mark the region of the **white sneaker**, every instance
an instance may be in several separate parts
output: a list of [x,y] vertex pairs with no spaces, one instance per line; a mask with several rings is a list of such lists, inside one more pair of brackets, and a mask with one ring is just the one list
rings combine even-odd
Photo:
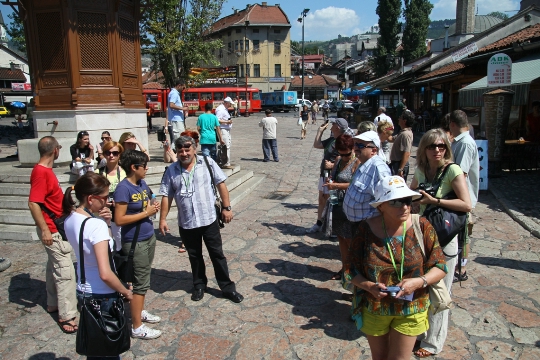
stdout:
[[158,330],[150,328],[143,324],[138,330],[136,333],[133,328],[130,335],[134,338],[138,338],[147,340],[150,339],[154,339],[160,337],[162,333],[160,330]]
[[320,232],[321,230],[321,226],[320,226],[316,224],[315,223],[312,227],[306,230],[306,233],[313,233]]
[[158,316],[152,314],[145,310],[143,310],[141,314],[141,319],[143,322],[152,323],[159,323],[161,320],[162,319]]

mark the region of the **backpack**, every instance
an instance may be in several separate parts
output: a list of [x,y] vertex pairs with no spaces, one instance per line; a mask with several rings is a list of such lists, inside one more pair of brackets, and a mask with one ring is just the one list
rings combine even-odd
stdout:
[[221,167],[227,164],[228,162],[227,150],[227,146],[224,144],[219,144],[218,146],[217,144],[216,159],[216,163]]

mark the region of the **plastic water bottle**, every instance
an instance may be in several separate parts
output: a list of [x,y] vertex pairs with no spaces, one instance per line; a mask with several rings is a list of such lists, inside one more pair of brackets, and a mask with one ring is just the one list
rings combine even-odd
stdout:
[[[156,202],[156,195],[154,194],[152,194],[151,199],[148,206],[153,207]],[[149,219],[153,221],[154,220],[157,218],[156,213],[154,214],[149,216]]]

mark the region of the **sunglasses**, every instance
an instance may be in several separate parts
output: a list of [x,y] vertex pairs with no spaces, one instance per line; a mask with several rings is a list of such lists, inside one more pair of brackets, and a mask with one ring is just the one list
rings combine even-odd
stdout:
[[116,157],[117,156],[121,153],[118,151],[105,151],[103,152],[105,156],[110,156],[111,154]]
[[179,149],[183,149],[190,150],[188,149],[192,148],[192,144],[189,144],[187,143],[181,146],[182,147],[177,147],[176,150],[177,152],[181,150]]
[[373,146],[366,145],[362,143],[355,143],[355,147],[359,149],[370,148],[372,149],[375,148],[377,147]]
[[447,145],[443,143],[438,143],[440,144],[432,144],[427,146],[426,149],[430,150],[434,150],[438,148],[439,151],[442,151],[447,150]]
[[347,157],[351,156],[352,152],[348,152],[350,153],[344,153],[346,154],[340,153],[338,154],[342,157]]
[[392,200],[391,200],[388,202],[389,206],[396,208],[400,208],[404,206],[404,205],[409,206],[411,205],[413,200],[412,197],[408,197],[404,198]]
[[134,164],[135,168],[137,169],[142,166],[143,168],[147,168],[147,164]]
[[110,138],[112,137],[101,137],[102,142],[103,141],[112,139]]
[[95,198],[98,198],[102,200],[107,201],[109,197],[109,195],[102,196],[96,195],[89,195]]

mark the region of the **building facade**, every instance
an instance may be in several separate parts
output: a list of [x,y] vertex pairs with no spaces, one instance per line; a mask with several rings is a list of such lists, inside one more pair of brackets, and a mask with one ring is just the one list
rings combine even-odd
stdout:
[[222,68],[235,66],[237,70],[237,76],[236,81],[231,81],[239,86],[246,86],[246,78],[248,86],[255,87],[265,92],[288,89],[291,81],[291,70],[290,23],[287,17],[279,5],[268,5],[265,1],[260,4],[249,5],[243,10],[236,10],[233,14],[220,19],[212,27],[211,36],[222,40],[223,48],[215,50],[215,56]]

